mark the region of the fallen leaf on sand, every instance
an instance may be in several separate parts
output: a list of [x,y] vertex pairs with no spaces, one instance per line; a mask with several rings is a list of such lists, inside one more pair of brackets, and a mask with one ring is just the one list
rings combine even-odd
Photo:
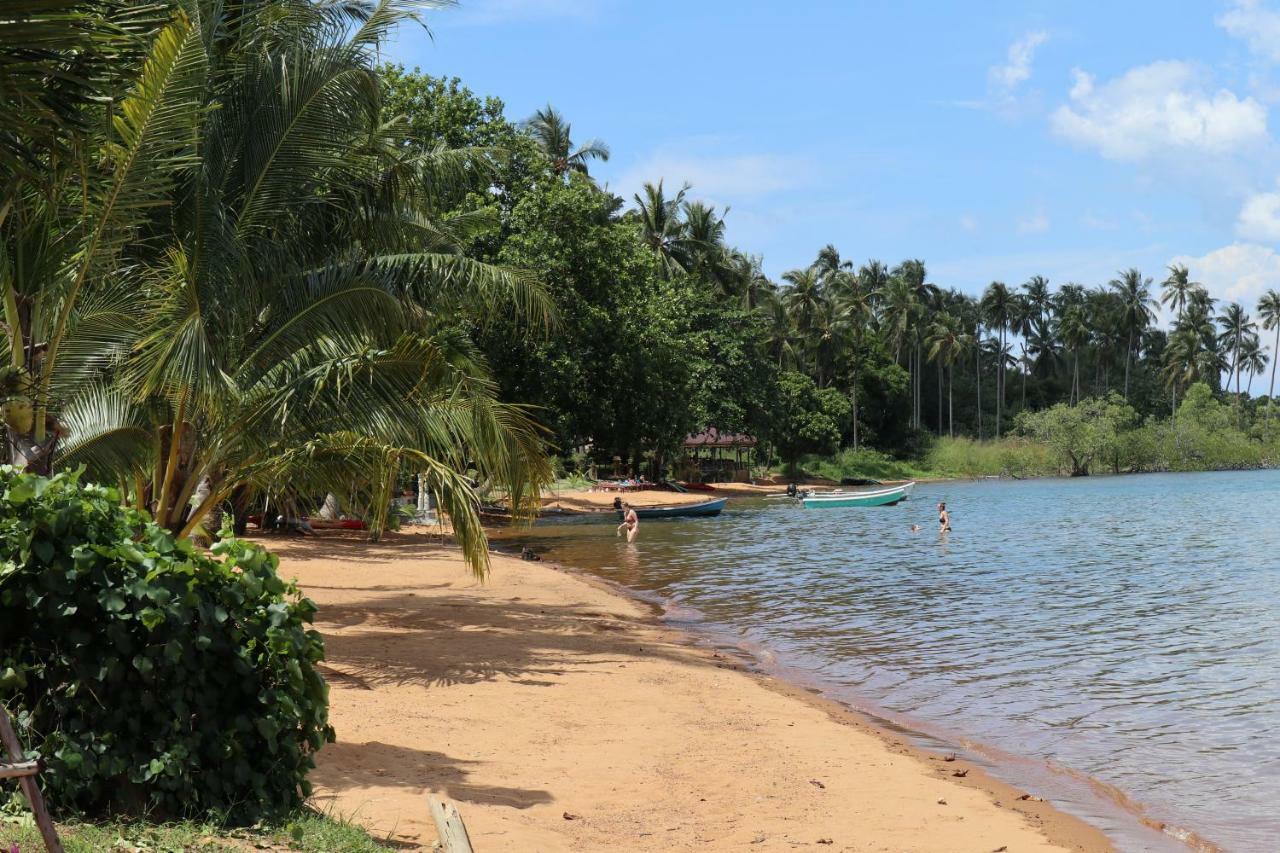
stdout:
[[580,818],[580,816],[575,814],[570,813],[566,811],[563,814],[563,820],[576,820]]
[[834,843],[832,839],[828,838],[819,838],[816,843],[822,845],[830,845]]
[[952,775],[953,777],[962,778],[966,777],[968,773],[968,768],[963,770],[958,770],[953,772]]
[[824,783],[820,781],[815,779],[809,780],[810,784],[816,786],[817,788],[824,789],[826,787]]
[[936,802],[940,805],[947,805],[947,801],[944,799],[939,798]]

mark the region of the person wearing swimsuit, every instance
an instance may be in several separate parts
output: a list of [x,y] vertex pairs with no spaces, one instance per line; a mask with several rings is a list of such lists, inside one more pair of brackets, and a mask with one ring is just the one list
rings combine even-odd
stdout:
[[939,524],[939,533],[946,533],[951,531],[951,527],[949,517],[949,513],[947,512],[945,502],[938,502]]
[[625,527],[627,531],[627,543],[634,543],[638,533],[638,516],[632,506],[628,503],[621,504],[625,510],[623,521],[617,528],[617,532],[619,536]]

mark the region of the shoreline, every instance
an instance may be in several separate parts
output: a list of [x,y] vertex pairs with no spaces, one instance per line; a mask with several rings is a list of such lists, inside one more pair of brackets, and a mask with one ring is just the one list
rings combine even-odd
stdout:
[[964,758],[948,762],[852,708],[708,649],[694,633],[662,624],[659,608],[616,585],[580,570],[495,555],[493,574],[483,586],[467,575],[454,550],[421,533],[404,533],[376,545],[331,534],[306,540],[260,539],[281,556],[281,575],[295,578],[319,606],[316,622],[330,650],[325,666],[339,742],[320,751],[315,804],[354,818],[408,849],[427,849],[433,836],[422,795],[431,790],[457,801],[479,850],[686,849],[791,849],[794,845],[832,844],[819,849],[866,849],[869,842],[897,850],[1115,850],[1102,831],[999,780]]
[[[581,567],[566,564],[552,559],[543,564],[645,606],[665,629],[687,636],[701,649],[730,653],[745,667],[744,672],[762,680],[766,687],[822,708],[860,728],[870,731],[890,746],[923,761],[936,762],[947,756],[962,757],[970,771],[961,784],[969,780],[996,798],[1003,791],[1002,803],[1013,803],[1015,809],[1039,820],[1044,811],[1026,808],[1039,803],[1059,817],[1078,822],[1101,835],[1109,849],[1115,849],[1112,837],[1091,822],[1053,804],[1057,798],[1031,796],[1025,780],[1007,780],[998,774],[1015,766],[1032,769],[1032,773],[1010,772],[1014,776],[1036,775],[1050,779],[1050,787],[1062,790],[1065,781],[1085,794],[1080,800],[1099,803],[1144,834],[1152,835],[1140,840],[1168,851],[1193,851],[1197,853],[1221,853],[1221,848],[1190,830],[1148,816],[1144,805],[1114,786],[1074,770],[1002,750],[943,727],[895,713],[857,696],[843,697],[808,674],[779,662],[775,654],[761,644],[742,640],[725,626],[717,626],[697,611],[654,592],[634,588]],[[495,552],[518,559],[520,553],[495,546]],[[678,626],[671,623],[675,610],[683,612]]]

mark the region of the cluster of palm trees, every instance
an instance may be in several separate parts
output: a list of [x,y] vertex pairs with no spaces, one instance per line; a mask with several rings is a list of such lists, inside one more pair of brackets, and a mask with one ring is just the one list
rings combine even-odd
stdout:
[[[973,435],[999,437],[1008,421],[1007,379],[1012,372],[1022,388],[1019,408],[1026,409],[1028,381],[1039,387],[1039,404],[1070,403],[1116,391],[1129,400],[1138,370],[1157,381],[1173,407],[1191,383],[1235,383],[1236,398],[1251,392],[1253,378],[1264,373],[1270,358],[1247,311],[1238,302],[1219,306],[1204,287],[1192,281],[1186,267],[1174,265],[1161,285],[1160,300],[1173,312],[1169,331],[1156,328],[1158,306],[1151,279],[1131,268],[1103,286],[1090,288],[1070,282],[1053,291],[1044,276],[1034,276],[1015,289],[995,280],[977,297],[929,283],[924,263],[910,259],[890,268],[875,260],[856,269],[828,244],[810,266],[783,273],[781,285],[760,284],[757,300],[770,319],[766,346],[779,364],[807,371],[818,384],[845,387],[854,398],[856,419],[857,367],[869,341],[879,342],[910,376],[911,426],[923,429],[922,391],[931,363],[938,405],[933,427],[955,435],[953,395],[955,367],[967,364],[972,380]],[[1268,291],[1257,304],[1263,328],[1280,334],[1280,292]],[[988,382],[988,406],[983,405],[984,381]]]
[[458,321],[509,304],[535,325],[549,318],[545,291],[527,274],[472,261],[460,249],[474,223],[448,219],[433,208],[441,187],[486,183],[486,156],[431,145],[404,146],[402,128],[382,115],[377,49],[394,26],[413,20],[420,3],[398,1],[317,3],[306,0],[181,0],[167,5],[17,0],[0,17],[0,290],[3,296],[0,391],[9,461],[40,471],[80,464],[181,536],[197,532],[216,506],[248,507],[332,492],[382,518],[398,480],[420,472],[450,517],[473,566],[484,567],[487,553],[476,510],[476,482],[502,484],[519,504],[550,476],[540,430],[524,410],[502,402],[471,343],[457,335]]

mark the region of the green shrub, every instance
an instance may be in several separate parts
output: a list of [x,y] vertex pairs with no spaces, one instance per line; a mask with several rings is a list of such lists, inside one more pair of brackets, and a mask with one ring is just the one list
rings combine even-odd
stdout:
[[324,657],[320,636],[308,628],[315,606],[276,575],[277,558],[246,543],[224,539],[209,555],[152,523],[145,514],[122,508],[113,489],[80,483],[76,473],[45,479],[0,466],[0,699],[17,720],[25,745],[49,764],[41,780],[53,806],[61,812],[116,813],[164,818],[203,816],[238,824],[292,811],[309,793],[306,777],[316,751],[333,736],[327,721],[327,688],[314,665]]

